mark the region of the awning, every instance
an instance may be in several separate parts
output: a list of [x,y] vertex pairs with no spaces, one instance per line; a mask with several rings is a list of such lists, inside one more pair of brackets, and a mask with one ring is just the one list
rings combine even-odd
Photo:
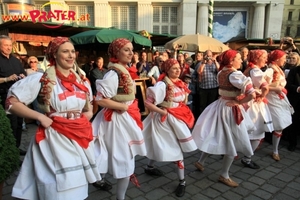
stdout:
[[9,37],[11,37],[13,41],[22,42],[30,42],[32,46],[46,46],[44,45],[42,44],[47,44],[46,47],[48,44],[53,38],[53,37],[45,35],[34,35],[30,34],[14,33],[9,33]]

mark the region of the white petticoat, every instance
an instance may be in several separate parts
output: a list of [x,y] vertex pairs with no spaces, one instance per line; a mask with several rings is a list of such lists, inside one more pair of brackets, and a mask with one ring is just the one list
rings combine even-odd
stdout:
[[237,125],[233,114],[232,107],[225,106],[228,100],[220,98],[209,105],[202,113],[199,117],[192,132],[192,135],[199,149],[200,150],[209,154],[225,155],[236,156],[238,151],[246,155],[253,155],[252,147],[251,146],[249,136],[249,132],[255,130],[255,127],[252,121],[241,105],[239,106],[244,119],[242,121],[239,126]]
[[291,115],[294,113],[294,109],[293,108],[289,102],[285,94],[284,93],[280,93],[282,94],[284,98],[282,99],[279,98],[278,94],[272,91],[270,91],[267,95],[268,103],[268,107],[269,107],[273,122],[274,130],[282,130],[287,127],[292,123],[292,119]]
[[250,140],[259,140],[264,138],[265,136],[265,132],[272,132],[274,129],[271,114],[268,105],[263,102],[258,103],[253,100],[248,103],[249,107],[247,110],[247,112],[252,120],[256,128],[256,130],[251,132],[249,135]]
[[[174,161],[183,160],[183,152],[189,152],[193,151],[197,149],[197,147],[193,139],[192,139],[190,131],[186,124],[182,121],[177,119],[172,115],[168,113],[165,121],[161,123],[161,115],[157,113],[152,112],[143,120],[144,128],[143,133],[147,150],[147,157],[153,160],[163,162],[169,162]],[[180,139],[183,142],[179,142]]]

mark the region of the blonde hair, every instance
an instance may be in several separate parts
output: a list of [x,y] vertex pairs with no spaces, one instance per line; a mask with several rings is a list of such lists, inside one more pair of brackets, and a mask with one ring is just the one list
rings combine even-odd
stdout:
[[34,56],[30,56],[27,60],[28,65],[30,62],[31,61],[33,60],[38,62],[38,58]]
[[298,53],[296,52],[291,52],[290,54],[289,52],[289,57],[295,56],[297,61],[296,64],[296,66],[300,66],[300,57]]

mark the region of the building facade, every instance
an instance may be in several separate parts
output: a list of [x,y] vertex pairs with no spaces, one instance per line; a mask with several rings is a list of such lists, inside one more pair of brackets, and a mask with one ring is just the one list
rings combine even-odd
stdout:
[[[70,10],[75,12],[77,17],[89,15],[88,20],[87,18],[70,20],[67,23],[77,24],[82,26],[113,27],[122,29],[138,31],[143,30],[153,33],[179,35],[196,33],[208,35],[209,17],[209,0],[124,0],[96,0],[92,1],[74,0],[68,1],[58,0],[52,1],[14,0],[1,0],[1,9],[0,11],[2,15],[22,14],[28,12],[30,8],[39,10],[48,11],[57,9]],[[214,13],[212,27],[213,25],[213,36],[223,42],[227,42],[235,39],[244,38],[249,38],[262,39],[267,38],[280,39],[282,32],[281,22],[283,21],[283,15],[285,0],[274,0],[270,1],[264,0],[255,1],[243,0],[219,0],[214,2],[213,9]],[[15,8],[17,7],[10,5],[20,3],[28,7]],[[51,21],[56,22],[60,20],[52,18]],[[300,16],[292,15],[293,20]],[[6,21],[2,18],[2,24]],[[287,22],[287,27],[289,27],[289,22]],[[291,31],[295,29],[291,27]],[[287,9],[292,11],[292,8]],[[59,2],[59,4],[53,2]]]
[[293,38],[300,38],[300,0],[285,0],[284,12],[283,16],[282,27],[282,31],[281,33],[282,37],[287,36],[289,36]]

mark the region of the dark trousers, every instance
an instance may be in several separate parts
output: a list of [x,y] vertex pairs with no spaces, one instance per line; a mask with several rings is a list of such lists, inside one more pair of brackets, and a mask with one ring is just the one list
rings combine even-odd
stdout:
[[13,132],[13,134],[16,140],[16,146],[19,148],[21,141],[22,132],[22,128],[23,118],[19,117],[15,115],[10,114],[6,116],[9,118],[11,126],[11,128]]
[[193,112],[195,120],[195,124],[200,114],[200,105],[199,107],[200,98],[199,91],[195,91],[197,92],[193,95],[193,104],[192,102],[193,106]]
[[[22,131],[22,128],[23,118],[21,118],[17,116],[12,114],[8,114],[7,116],[10,121],[11,128],[13,132],[12,132],[16,140],[16,147],[20,148],[19,147],[21,142]],[[7,95],[2,93],[3,94],[0,94],[1,100],[1,104],[5,109],[5,102]]]
[[300,106],[297,107],[299,108],[295,108],[295,112],[292,116],[292,124],[284,130],[284,134],[286,134],[289,145],[294,146],[298,145],[297,144],[297,137],[299,133],[300,129],[300,111],[296,110],[300,108]]
[[218,88],[206,89],[199,88],[199,97],[200,95],[199,102],[199,110],[200,116],[201,114],[207,106],[213,102],[218,99],[219,95],[218,92]]

